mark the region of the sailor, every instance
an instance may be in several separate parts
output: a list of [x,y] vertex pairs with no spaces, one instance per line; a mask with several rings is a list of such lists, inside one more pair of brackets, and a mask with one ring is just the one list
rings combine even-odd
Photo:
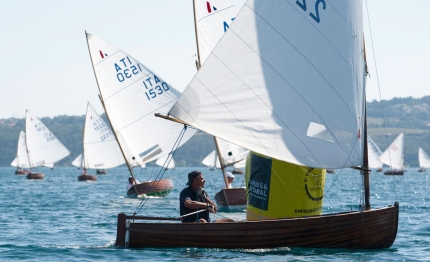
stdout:
[[[228,184],[228,188],[232,188],[232,184],[235,177],[231,172],[226,172],[226,175]],[[223,188],[227,188],[226,187],[224,182]]]
[[140,182],[139,181],[134,179],[133,176],[130,176],[128,179],[127,190],[128,190],[134,185],[140,184]]
[[[188,174],[188,178],[187,187],[182,190],[180,194],[180,214],[182,218],[182,223],[191,222],[195,222],[206,223],[210,221],[209,213],[217,213],[217,208],[203,188],[206,181],[205,180],[202,173],[199,171],[193,171]],[[185,216],[184,215],[197,212],[191,215]],[[200,212],[195,211],[205,210]]]

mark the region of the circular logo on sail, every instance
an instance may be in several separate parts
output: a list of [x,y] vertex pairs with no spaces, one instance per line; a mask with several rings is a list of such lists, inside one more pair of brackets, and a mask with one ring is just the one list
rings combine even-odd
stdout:
[[323,199],[322,191],[323,189],[322,178],[322,174],[314,174],[311,172],[315,169],[313,168],[309,168],[305,175],[304,184],[306,194],[310,200],[315,201],[319,201]]

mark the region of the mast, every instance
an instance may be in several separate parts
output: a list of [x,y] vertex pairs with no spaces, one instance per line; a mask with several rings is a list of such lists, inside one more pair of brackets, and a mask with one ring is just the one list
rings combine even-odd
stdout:
[[[85,32],[87,43],[87,45],[91,61],[92,61],[92,64],[93,70],[97,84],[99,91],[99,98],[105,112],[110,125],[112,126],[112,132],[114,133],[115,137],[120,149],[123,156],[127,165],[129,171],[134,180],[135,180],[135,178],[131,167],[125,154],[120,142],[119,141],[116,133],[114,129],[109,116],[106,109],[104,102],[102,98],[101,92],[99,84],[95,70],[92,56],[90,50],[87,35],[86,30]],[[134,187],[132,188],[135,188],[136,194],[138,193],[136,188]]]
[[[84,128],[82,130],[82,154],[81,167],[83,168],[84,172],[85,173],[86,173],[85,156],[85,147],[84,142],[85,144],[85,137],[84,139],[85,134],[86,118],[87,116],[85,118],[84,124]],[[88,108],[87,110],[87,114],[88,114]]]
[[368,152],[367,131],[367,120],[366,105],[365,107],[364,130],[363,135],[364,139],[363,166],[364,170],[363,172],[364,180],[365,200],[365,210],[370,210],[370,181],[369,177],[370,171],[368,165]]
[[197,70],[199,70],[201,66],[200,55],[199,45],[198,40],[197,26],[196,15],[195,4],[195,0],[193,0],[193,11],[194,17],[195,33],[196,41],[197,53],[197,57],[196,64]]

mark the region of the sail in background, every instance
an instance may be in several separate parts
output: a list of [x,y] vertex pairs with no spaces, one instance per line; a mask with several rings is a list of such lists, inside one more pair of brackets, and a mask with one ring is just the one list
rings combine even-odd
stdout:
[[391,167],[391,169],[395,169],[399,170],[403,169],[404,155],[404,134],[403,132],[398,135],[398,136],[391,144],[382,154],[379,159],[381,162]]
[[422,168],[430,168],[430,158],[428,154],[421,148],[419,148],[418,158],[419,160],[419,167]]
[[165,166],[166,161],[170,155],[168,154],[156,160],[155,164],[162,167],[169,169],[175,169],[175,163],[173,158],[171,158],[167,166]]
[[30,167],[34,167],[52,164],[68,156],[70,152],[50,131],[37,117],[32,114],[27,110],[26,113],[26,134],[27,150],[29,155]]
[[[244,148],[228,142],[222,139],[218,139],[218,145],[220,150],[223,157],[224,163],[226,165],[236,162],[233,166],[236,168],[240,168],[245,167],[246,161],[247,156],[250,151]],[[221,168],[218,156],[215,149],[206,156],[202,161],[205,166],[212,167]]]
[[255,1],[249,0],[244,6],[199,71],[169,112],[169,114],[203,131],[261,154],[292,163],[311,167],[338,168],[362,165],[363,151],[363,131],[365,71],[361,2],[320,2],[316,5],[303,6],[300,1]]
[[218,0],[213,0],[209,1],[203,0],[194,0],[195,6],[196,20],[200,58],[200,63],[203,64],[222,36],[227,30],[239,11],[239,8],[234,5],[232,1]]
[[30,166],[27,152],[26,141],[25,133],[24,131],[20,131],[17,148],[17,155],[16,157],[11,164],[11,166],[17,167],[20,168],[29,168]]
[[82,159],[82,154],[79,155],[75,158],[71,164],[76,167],[80,167],[79,168],[83,166],[82,163],[83,157]]
[[103,119],[98,114],[90,104],[88,103],[87,107],[83,139],[84,156],[83,163],[83,167],[87,169],[90,168],[96,169],[97,168],[111,168],[116,167],[125,163],[125,161],[115,137],[115,136]]
[[379,160],[379,158],[382,153],[382,152],[378,146],[376,144],[371,138],[368,134],[368,167],[371,168],[381,168],[383,167],[383,163]]
[[[93,65],[105,109],[118,140],[125,155],[127,163],[131,167],[139,166],[143,163],[149,162],[169,153],[172,149],[183,128],[183,125],[155,117],[153,113],[162,113],[166,114],[178,97],[180,93],[158,75],[147,68],[131,56],[119,49],[91,34],[87,33],[87,39]],[[180,142],[182,146],[196,131],[189,128]]]

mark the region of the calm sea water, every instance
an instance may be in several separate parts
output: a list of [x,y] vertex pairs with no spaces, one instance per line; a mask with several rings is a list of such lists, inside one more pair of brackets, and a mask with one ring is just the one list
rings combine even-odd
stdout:
[[[78,182],[79,169],[73,168],[38,169],[45,174],[45,179],[40,181],[28,180],[24,176],[14,175],[14,168],[0,168],[0,261],[138,261],[176,261],[191,260],[214,261],[224,260],[237,261],[410,261],[428,261],[430,257],[430,183],[429,173],[419,174],[416,169],[411,169],[403,176],[393,177],[374,172],[371,176],[371,207],[380,207],[390,205],[396,201],[400,202],[400,215],[399,228],[396,240],[391,248],[380,250],[352,250],[301,248],[292,248],[245,250],[202,249],[191,248],[139,249],[115,248],[117,214],[123,212],[132,214],[142,200],[125,197],[125,188],[129,172],[124,168],[109,169],[107,175],[98,175],[98,182]],[[361,197],[361,177],[356,170],[337,170],[336,174],[327,174],[323,213],[357,210]],[[164,177],[169,176],[173,181],[176,187],[167,198],[150,198],[138,215],[170,216],[175,217],[179,215],[178,200],[179,192],[185,186],[187,173],[195,168],[179,168],[165,172]],[[205,168],[197,168],[205,174],[207,191],[212,198],[222,184],[221,171],[210,171]],[[155,177],[159,169],[148,168],[147,170],[135,170],[138,178],[147,180]],[[242,219],[246,215],[242,212],[219,212],[220,216]],[[237,176],[233,186],[240,186],[244,176]]]

